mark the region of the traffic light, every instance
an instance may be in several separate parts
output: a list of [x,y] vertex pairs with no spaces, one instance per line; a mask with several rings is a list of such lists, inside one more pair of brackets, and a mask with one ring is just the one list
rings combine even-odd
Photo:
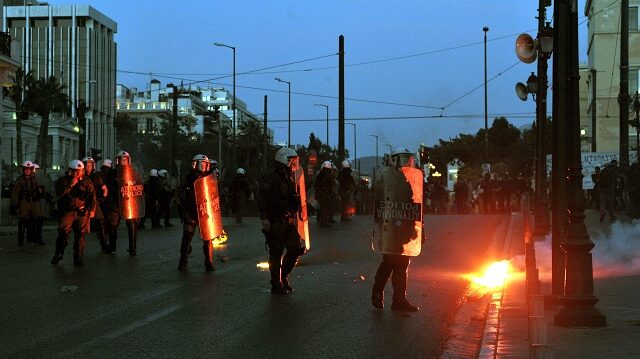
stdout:
[[102,160],[102,158],[101,154],[102,150],[94,148],[90,148],[90,156],[96,161]]

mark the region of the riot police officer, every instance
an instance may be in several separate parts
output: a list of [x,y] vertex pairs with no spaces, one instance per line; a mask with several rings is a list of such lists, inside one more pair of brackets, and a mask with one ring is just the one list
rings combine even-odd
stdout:
[[333,207],[333,201],[335,189],[335,182],[332,169],[332,163],[329,161],[323,161],[321,170],[318,174],[315,181],[315,195],[319,202],[320,206],[318,213],[318,219],[321,227],[329,227],[331,226]]
[[[187,269],[188,257],[192,250],[191,242],[195,233],[195,228],[198,223],[198,210],[196,204],[195,182],[200,178],[210,175],[210,163],[208,157],[203,154],[197,154],[192,159],[192,168],[190,172],[186,174],[184,179],[179,188],[177,197],[179,210],[183,225],[183,231],[180,249],[180,256],[178,270],[183,271]],[[204,264],[206,271],[214,271],[213,258],[213,248],[212,241],[208,239],[203,238],[203,244]]]
[[100,173],[95,171],[95,160],[91,157],[86,157],[81,160],[84,165],[84,175],[92,182],[96,195],[96,201],[97,203],[94,216],[90,221],[92,225],[90,227],[96,231],[98,239],[99,239],[102,252],[105,253],[108,251],[108,244],[106,240],[104,218],[101,207],[103,201],[108,195],[108,190]]
[[[262,178],[258,193],[257,200],[263,232],[269,249],[269,267],[271,279],[271,293],[280,295],[287,294],[293,291],[288,278],[298,259],[305,251],[297,227],[301,205],[301,200],[296,188],[294,172],[298,157],[297,153],[293,149],[284,147],[277,151],[272,167]],[[285,247],[287,250],[286,254],[282,257]]]
[[95,215],[96,205],[96,198],[93,183],[89,178],[84,176],[84,164],[79,160],[72,160],[69,164],[67,174],[56,181],[55,186],[56,195],[58,199],[58,210],[59,214],[58,235],[55,243],[56,247],[54,256],[51,260],[51,264],[55,265],[59,263],[63,258],[64,251],[71,231],[74,231],[74,253],[73,260],[74,266],[83,266],[83,256],[85,241],[84,237],[91,218]]
[[246,171],[242,168],[238,168],[235,175],[232,180],[229,189],[231,200],[232,210],[236,218],[236,223],[242,223],[242,219],[245,208],[252,192],[246,175]]
[[352,221],[350,217],[352,210],[352,204],[351,199],[356,187],[355,181],[352,174],[351,165],[348,160],[342,161],[342,168],[338,176],[338,180],[340,184],[338,191],[341,202],[341,222],[347,222]]
[[27,160],[21,164],[22,170],[22,175],[16,181],[11,193],[10,212],[18,217],[18,246],[23,247],[24,245],[25,232],[29,232],[27,235],[29,241],[34,241],[40,245],[44,244],[40,238],[35,238],[34,232],[37,226],[37,221],[42,217],[38,191],[39,188],[37,180],[34,175],[34,165],[32,161]]
[[168,176],[168,172],[165,168],[158,171],[159,177],[158,190],[158,194],[159,200],[157,225],[160,227],[159,223],[161,218],[164,220],[164,227],[167,228],[173,227],[173,224],[170,223],[171,211],[171,203],[174,196],[174,191],[169,181]]
[[405,149],[396,149],[376,176],[374,217],[378,227],[376,233],[380,240],[380,248],[383,255],[383,259],[377,270],[372,291],[372,302],[373,306],[380,309],[384,308],[384,290],[387,280],[392,276],[393,296],[392,310],[412,312],[420,310],[406,299],[408,269],[411,257],[419,255],[424,235],[422,228],[422,192],[423,174],[416,166],[416,160],[412,153]]
[[[119,176],[124,175],[125,171],[135,177],[135,172],[131,166],[131,157],[129,153],[125,151],[120,151],[116,156],[116,168],[108,170],[104,180],[107,187],[109,200],[107,200],[103,209],[105,209],[104,213],[107,230],[109,247],[108,253],[115,253],[117,240],[117,231],[121,218],[121,210],[120,206],[124,204],[120,200],[121,193],[119,182]],[[129,246],[127,250],[131,256],[137,256],[137,227],[139,218],[125,218],[129,242]],[[138,185],[142,186],[142,182]]]

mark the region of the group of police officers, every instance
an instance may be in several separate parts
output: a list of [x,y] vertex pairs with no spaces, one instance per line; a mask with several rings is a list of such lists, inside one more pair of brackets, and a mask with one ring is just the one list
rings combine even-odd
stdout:
[[[54,255],[50,262],[55,265],[62,261],[70,234],[74,233],[73,252],[73,266],[83,266],[85,235],[93,225],[104,254],[112,254],[116,252],[117,232],[121,220],[125,221],[129,238],[128,254],[136,257],[138,224],[145,215],[145,188],[141,178],[132,165],[129,153],[121,151],[115,156],[115,165],[108,159],[104,160],[98,173],[94,159],[71,160],[64,176],[55,182],[59,222]],[[394,292],[392,310],[405,311],[419,311],[406,297],[407,280],[410,258],[418,255],[425,237],[422,225],[422,193],[423,176],[414,154],[405,149],[398,149],[385,159],[385,166],[377,172],[374,190],[376,199],[374,217],[376,225],[375,232],[383,258],[376,273],[371,299],[374,307],[382,309],[384,305],[384,288],[390,276]],[[296,150],[284,147],[278,150],[269,171],[260,180],[256,198],[262,229],[269,251],[269,263],[271,294],[284,295],[293,292],[289,277],[299,258],[310,248],[304,175]],[[191,169],[185,176],[177,190],[176,201],[183,228],[178,270],[186,270],[196,227],[200,229],[206,271],[214,271],[213,241],[224,234],[218,188],[218,172],[207,155],[199,154],[193,157]],[[36,224],[28,237],[42,243],[38,236],[42,216],[38,201],[41,195],[34,173],[34,164],[26,160],[22,165],[22,174],[12,191],[11,211],[19,217],[18,245],[23,246],[25,233],[30,220]],[[342,219],[349,218],[344,211]],[[322,225],[327,218],[321,217]]]

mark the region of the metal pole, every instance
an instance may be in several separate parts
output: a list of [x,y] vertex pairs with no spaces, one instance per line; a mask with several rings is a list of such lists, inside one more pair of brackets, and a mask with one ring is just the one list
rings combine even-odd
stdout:
[[556,15],[567,20],[562,22],[563,26],[556,31],[568,33],[569,45],[568,58],[561,64],[566,66],[569,74],[569,92],[564,94],[569,100],[567,127],[569,131],[566,137],[568,147],[568,177],[567,235],[561,246],[566,255],[566,282],[564,294],[559,300],[563,307],[554,317],[554,325],[565,327],[601,327],[606,326],[606,318],[594,305],[599,301],[593,292],[593,279],[592,256],[590,252],[594,246],[590,238],[584,222],[584,214],[585,202],[582,187],[582,166],[581,162],[579,89],[578,50],[578,0],[559,0],[570,5],[562,7],[563,12]]
[[487,78],[487,33],[489,30],[488,26],[483,27],[484,37],[484,122],[484,126],[485,134],[484,132],[485,142],[485,161],[488,161],[488,101]]
[[267,95],[264,95],[264,106],[263,133],[264,138],[263,151],[263,163],[265,171],[266,171],[268,164],[267,154],[268,144],[268,99]]
[[[546,190],[546,168],[545,131],[547,104],[547,56],[540,47],[538,51],[537,73],[538,71],[537,82],[536,121],[536,190],[535,223],[534,234],[538,236],[543,236],[547,234],[549,227]],[[539,0],[538,19],[538,37],[539,43],[542,38],[545,26],[546,10],[545,4],[547,0]]]
[[640,103],[639,94],[637,91],[635,95],[634,108],[636,116],[635,123],[636,121],[636,162],[639,166],[640,164]]
[[232,48],[233,56],[233,96],[232,100],[233,120],[233,135],[235,141],[236,131],[236,48],[234,47],[230,47]]
[[620,128],[619,132],[620,138],[619,159],[621,168],[625,168],[624,166],[629,164],[629,113],[628,109],[629,101],[629,85],[628,81],[629,59],[629,53],[628,49],[629,41],[628,11],[629,7],[629,0],[621,0],[621,17],[620,21],[621,27],[620,32],[620,86],[618,99],[619,103],[619,123]]
[[597,73],[596,69],[592,69],[591,72],[592,76],[591,77],[592,95],[591,110],[591,151],[596,153],[597,149],[597,100],[596,102],[597,94],[597,88],[596,84],[597,78]]
[[341,161],[345,159],[345,144],[344,135],[345,113],[345,89],[344,85],[345,77],[345,61],[344,57],[345,53],[344,46],[344,36],[340,34],[339,39],[339,84],[338,95],[339,99],[338,112],[338,160]]
[[288,147],[291,147],[291,83],[287,81],[288,87]]

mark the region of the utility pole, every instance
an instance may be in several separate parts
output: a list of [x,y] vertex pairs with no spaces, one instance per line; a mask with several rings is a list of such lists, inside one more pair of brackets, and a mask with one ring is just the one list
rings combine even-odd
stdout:
[[629,65],[629,53],[628,49],[629,41],[629,29],[628,22],[629,0],[621,0],[620,39],[620,87],[618,99],[619,103],[619,123],[620,129],[619,134],[620,138],[619,157],[621,168],[629,164],[629,87],[628,75]]
[[344,82],[345,78],[344,47],[344,36],[340,34],[339,39],[339,97],[338,118],[339,122],[338,125],[339,129],[338,154],[338,160],[341,161],[345,159],[345,143],[344,136],[345,132],[344,128],[345,120],[345,99]]
[[597,72],[595,68],[591,70],[592,101],[591,104],[591,151],[596,153],[597,149],[597,100],[596,102],[597,94]]
[[173,170],[175,161],[175,134],[177,129],[178,115],[178,87],[174,85],[171,85],[173,90],[172,95],[173,102],[172,111],[172,115],[170,135],[169,156],[170,163],[169,166],[169,172],[172,178],[175,174]]
[[485,156],[485,163],[488,163],[489,160],[488,155],[488,100],[487,77],[487,33],[489,30],[488,26],[483,27],[484,37],[484,126],[485,134],[484,132]]
[[263,128],[263,135],[264,139],[263,148],[263,162],[264,170],[266,171],[268,164],[267,154],[268,144],[268,96],[264,95]]

